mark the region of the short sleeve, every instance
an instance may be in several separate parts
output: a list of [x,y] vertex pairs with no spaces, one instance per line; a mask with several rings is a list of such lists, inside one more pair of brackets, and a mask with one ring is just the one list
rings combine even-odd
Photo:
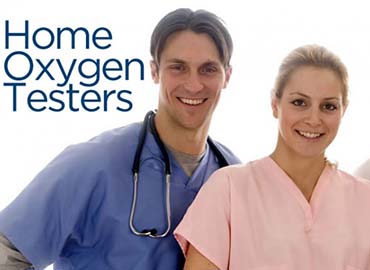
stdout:
[[93,192],[96,175],[92,169],[89,170],[87,164],[92,162],[87,158],[91,155],[79,147],[70,147],[62,153],[40,172],[35,178],[25,189],[10,205],[0,212],[0,232],[4,234],[10,241],[37,269],[41,269],[54,262],[54,261],[60,253],[66,241],[73,233],[80,218],[84,218],[84,212],[90,197]]
[[176,238],[186,256],[188,250],[189,244],[193,245],[198,251],[221,269],[227,269],[229,260],[230,238],[230,193],[229,180],[225,169],[220,169],[215,172],[201,189],[191,206],[188,209],[183,219],[174,232]]

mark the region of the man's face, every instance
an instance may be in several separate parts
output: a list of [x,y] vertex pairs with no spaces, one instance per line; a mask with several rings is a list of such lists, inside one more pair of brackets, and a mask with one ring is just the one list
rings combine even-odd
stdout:
[[166,44],[161,55],[159,66],[151,62],[152,75],[155,83],[159,83],[160,87],[158,110],[158,116],[169,121],[168,125],[173,125],[174,127],[189,130],[195,130],[209,127],[212,115],[220,97],[221,89],[225,88],[229,79],[231,72],[231,68],[225,70],[214,42],[207,34],[200,34],[190,31],[181,31],[173,34],[167,39]]

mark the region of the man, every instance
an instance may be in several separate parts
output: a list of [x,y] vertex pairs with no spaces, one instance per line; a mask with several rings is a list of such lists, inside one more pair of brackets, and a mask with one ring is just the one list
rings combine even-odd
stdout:
[[160,91],[157,112],[148,114],[144,123],[136,123],[104,133],[87,142],[69,147],[50,163],[12,203],[0,213],[0,231],[3,235],[1,239],[0,269],[24,269],[28,267],[43,268],[52,263],[56,269],[120,269],[140,270],[151,269],[182,269],[184,261],[183,255],[172,234],[173,230],[179,222],[201,186],[211,173],[220,167],[220,162],[224,159],[230,164],[240,162],[228,149],[218,143],[207,140],[212,114],[220,98],[221,90],[227,86],[231,73],[230,59],[232,52],[232,40],[221,20],[212,13],[200,10],[194,12],[188,9],[178,9],[166,15],[155,28],[151,40],[151,71],[154,82],[159,85]]

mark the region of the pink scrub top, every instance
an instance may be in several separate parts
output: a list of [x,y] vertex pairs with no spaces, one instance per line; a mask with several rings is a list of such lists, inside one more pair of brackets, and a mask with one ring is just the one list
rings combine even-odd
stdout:
[[327,164],[321,175],[309,202],[289,177],[269,156],[246,164],[227,167],[215,172],[201,190],[174,233],[186,256],[189,242],[201,253],[221,269],[240,270],[285,270],[370,270],[370,181],[354,177]]

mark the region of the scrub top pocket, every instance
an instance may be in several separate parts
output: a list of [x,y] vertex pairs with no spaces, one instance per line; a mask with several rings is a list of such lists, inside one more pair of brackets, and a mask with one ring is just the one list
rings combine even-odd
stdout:
[[253,270],[289,270],[285,265],[282,265],[278,266],[264,266],[253,268]]
[[362,269],[351,266],[346,266],[345,270],[362,270]]

